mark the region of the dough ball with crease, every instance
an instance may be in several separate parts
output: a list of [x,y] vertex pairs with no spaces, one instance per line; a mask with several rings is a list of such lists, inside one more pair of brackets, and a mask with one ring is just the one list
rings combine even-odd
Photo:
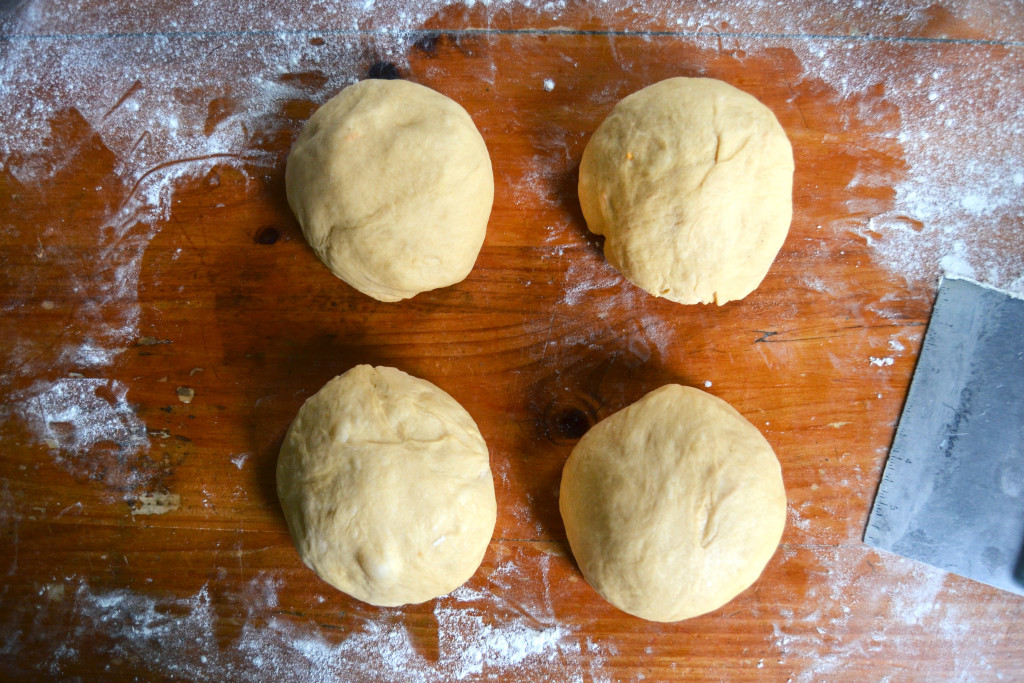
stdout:
[[685,304],[714,302],[721,304],[745,297],[761,283],[786,238],[792,216],[793,153],[789,140],[773,113],[754,97],[723,82],[706,78],[672,78],[647,87],[621,100],[595,132],[585,150],[580,164],[578,191],[583,213],[590,231],[605,236],[605,258],[629,280],[651,294]]
[[360,365],[333,379],[305,402],[288,430],[277,463],[277,490],[291,535],[303,561],[329,584],[360,600],[382,607],[418,603],[449,593],[469,579],[481,563],[496,523],[496,503],[487,447],[473,419],[452,397],[431,383],[392,368]]
[[361,292],[381,301],[396,301],[462,281],[471,271],[483,242],[493,200],[493,174],[486,145],[468,113],[453,100],[427,87],[401,80],[366,80],[348,87],[315,112],[304,127],[290,153],[286,168],[287,199],[309,244],[331,272]]
[[612,604],[626,612],[652,621],[669,622],[695,617],[721,607],[756,581],[781,540],[786,514],[786,497],[779,462],[765,437],[725,401],[694,388],[667,384],[595,425],[576,445],[563,470],[559,504],[571,549],[587,582]]

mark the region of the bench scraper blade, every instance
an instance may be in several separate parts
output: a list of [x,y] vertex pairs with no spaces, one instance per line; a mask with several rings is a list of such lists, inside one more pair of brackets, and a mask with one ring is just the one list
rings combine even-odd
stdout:
[[943,279],[905,405],[864,536],[865,543],[1024,596],[1024,363],[1024,300],[960,279]]

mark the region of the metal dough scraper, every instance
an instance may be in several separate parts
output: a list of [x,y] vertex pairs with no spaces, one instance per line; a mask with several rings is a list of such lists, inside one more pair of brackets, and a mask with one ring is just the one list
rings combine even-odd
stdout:
[[946,278],[941,283],[914,376],[864,536],[865,543],[1024,596],[1024,300],[965,280]]

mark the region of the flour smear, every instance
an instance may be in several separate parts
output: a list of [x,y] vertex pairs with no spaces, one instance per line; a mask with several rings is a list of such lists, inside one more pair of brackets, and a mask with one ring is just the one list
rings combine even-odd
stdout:
[[[112,661],[106,671],[115,676],[119,665],[130,662],[134,669],[194,681],[254,681],[277,680],[328,681],[349,680],[422,683],[464,680],[579,681],[611,681],[603,669],[605,647],[558,624],[544,601],[508,604],[501,596],[510,589],[530,596],[523,583],[548,586],[547,554],[531,553],[516,558],[516,564],[499,565],[486,585],[478,589],[462,588],[434,602],[433,616],[437,623],[436,657],[427,653],[406,625],[402,609],[380,609],[372,618],[351,620],[357,624],[345,631],[322,629],[310,620],[295,619],[293,607],[285,615],[278,595],[282,580],[265,571],[248,581],[242,594],[218,599],[240,605],[240,628],[227,645],[219,641],[224,628],[210,595],[221,588],[210,582],[191,595],[180,597],[121,589],[99,590],[77,576],[45,584],[38,593],[44,597],[34,623],[49,626],[39,631],[66,634],[55,646],[45,669],[55,677],[68,670],[88,650],[91,660]],[[8,628],[4,651],[16,655],[23,646],[35,644],[31,636]]]
[[[145,427],[133,412],[127,385],[111,379],[120,355],[139,340],[138,279],[147,247],[170,215],[177,186],[206,176],[216,166],[231,165],[247,176],[276,166],[283,160],[260,149],[260,137],[276,134],[285,124],[280,112],[291,99],[321,100],[354,80],[363,48],[352,40],[328,47],[311,44],[308,37],[241,36],[222,39],[130,35],[97,40],[72,37],[18,38],[4,42],[0,70],[0,115],[6,123],[0,135],[0,172],[12,179],[19,195],[44,204],[61,182],[89,183],[97,191],[92,212],[77,205],[76,221],[84,214],[96,222],[77,228],[73,250],[66,245],[67,206],[55,203],[38,211],[41,223],[0,225],[0,232],[11,242],[33,245],[21,258],[46,275],[24,279],[2,304],[6,315],[59,312],[67,321],[25,332],[15,325],[8,332],[9,344],[0,367],[0,388],[9,393],[1,412],[25,425],[33,441],[52,447],[56,462],[78,478],[97,470],[96,444],[111,442],[120,450],[116,459],[104,458],[105,478],[129,501],[148,484],[133,465],[149,448]],[[288,79],[289,74],[326,71],[334,74],[314,90]],[[191,99],[190,92],[219,97],[219,104]],[[32,33],[32,27],[19,23],[13,33]]]
[[[840,104],[881,89],[883,100],[900,110],[900,128],[892,132],[905,154],[906,172],[896,178],[865,166],[851,184],[894,189],[896,194],[890,209],[878,215],[865,215],[851,205],[852,222],[835,226],[856,232],[866,240],[876,261],[912,284],[926,281],[935,286],[941,273],[968,277],[1017,294],[1024,293],[1024,101],[1009,94],[1020,92],[1024,79],[1024,49],[1008,49],[982,45],[956,45],[916,44],[896,50],[892,46],[853,41],[823,44],[809,41],[793,45],[809,78],[820,80],[834,88]],[[974,53],[962,63],[948,59],[951,53],[959,57]]]
[[[859,663],[870,658],[883,658],[890,661],[891,680],[916,680],[923,672],[916,670],[913,656],[922,642],[944,654],[945,667],[941,681],[1009,680],[1013,677],[1003,661],[991,661],[980,653],[975,641],[980,635],[967,623],[1011,624],[1020,619],[1020,608],[1007,603],[997,591],[971,592],[973,584],[937,569],[892,554],[875,552],[867,548],[832,548],[817,550],[818,566],[810,568],[809,589],[797,602],[798,610],[782,614],[774,623],[772,639],[779,665],[794,671],[793,683],[807,683],[856,677]],[[878,572],[890,578],[882,584],[877,579]],[[985,635],[995,642],[1001,635],[993,633]]]

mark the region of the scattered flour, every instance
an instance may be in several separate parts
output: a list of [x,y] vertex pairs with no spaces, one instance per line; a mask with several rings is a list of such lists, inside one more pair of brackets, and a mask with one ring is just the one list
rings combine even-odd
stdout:
[[[782,613],[773,626],[772,640],[781,664],[795,666],[794,682],[844,679],[856,675],[858,661],[869,656],[891,658],[894,678],[914,677],[914,653],[921,649],[945,653],[951,666],[942,673],[945,681],[1013,678],[1006,662],[989,661],[979,654],[974,644],[983,635],[969,630],[967,623],[1011,624],[1019,617],[1021,610],[1010,605],[996,592],[973,591],[975,585],[923,564],[887,553],[877,553],[864,546],[815,549],[817,563],[810,571],[807,594],[795,597],[795,612]],[[876,577],[881,573],[890,578],[883,583]]]
[[871,365],[879,367],[892,366],[895,360],[891,357],[876,357],[872,356],[869,359]]
[[134,492],[147,489],[157,475],[157,470],[139,463],[139,455],[148,452],[150,444],[146,428],[127,401],[127,387],[119,381],[97,378],[74,377],[59,379],[52,382],[38,381],[13,397],[17,412],[30,430],[30,436],[37,442],[50,448],[57,463],[77,478],[100,478],[108,489],[122,493],[125,500],[133,500],[137,497]]
[[[719,32],[755,36],[770,34],[825,34],[850,33],[866,39],[891,34],[898,24],[901,33],[917,34],[933,20],[933,3],[897,0],[870,3],[829,0],[794,11],[791,6],[772,0],[760,0],[733,7],[718,2],[605,2],[580,4],[559,0],[416,0],[310,0],[283,13],[275,0],[222,0],[217,3],[177,3],[157,10],[142,7],[127,13],[119,4],[97,4],[88,0],[39,0],[29,3],[22,19],[41,34],[72,33],[85,30],[104,33],[197,31],[228,32],[252,30],[272,32],[370,30],[398,32],[421,28],[428,20],[441,18],[443,27],[453,23],[442,18],[453,9],[472,11],[473,25],[490,26],[495,17],[501,26],[510,12],[522,11],[525,25],[561,27],[584,23],[599,26],[623,25],[623,4],[628,10],[630,31],[674,30],[687,35]],[[990,38],[1020,41],[1019,27],[1024,19],[1024,8],[1012,0],[986,3],[971,3],[948,10],[953,23],[990,26]]]
[[[603,647],[592,639],[574,635],[570,628],[556,624],[552,611],[542,603],[512,604],[503,597],[510,589],[529,596],[524,572],[507,563],[495,569],[488,585],[480,589],[462,588],[436,601],[433,613],[437,623],[437,658],[428,656],[406,623],[402,608],[372,610],[373,618],[359,619],[346,631],[324,630],[311,621],[293,618],[296,607],[283,605],[278,595],[282,579],[263,571],[246,584],[242,595],[224,598],[243,607],[236,616],[242,624],[229,643],[219,642],[225,629],[210,594],[223,588],[209,582],[187,598],[124,589],[96,590],[83,579],[71,577],[49,589],[49,593],[69,596],[70,604],[50,601],[36,621],[61,623],[65,639],[48,645],[47,674],[58,677],[90,647],[90,658],[126,663],[156,674],[197,681],[342,680],[433,682],[514,677],[523,681],[610,681],[602,667]],[[33,645],[31,633],[14,632],[5,645],[7,653],[17,653],[23,647]],[[531,567],[547,589],[547,554],[532,553]],[[118,670],[107,665],[112,676]]]
[[[934,284],[944,272],[969,277],[1017,293],[1024,293],[1024,243],[1021,239],[1021,183],[1024,161],[1024,100],[1002,94],[1019,91],[1024,80],[1024,51],[981,45],[912,44],[897,47],[854,41],[797,41],[790,44],[804,65],[805,77],[821,80],[836,90],[837,102],[875,101],[874,108],[858,107],[859,114],[878,117],[878,102],[892,104],[900,111],[898,128],[882,126],[881,141],[896,139],[903,152],[907,168],[901,174],[881,173],[868,162],[851,184],[896,189],[892,206],[878,214],[858,205],[850,205],[854,225],[836,225],[843,229],[850,228],[866,240],[876,261],[912,284],[924,281]],[[950,60],[950,56],[971,54],[971,59]],[[881,91],[880,99],[868,94]]]
[[125,399],[128,388],[119,381],[91,378],[64,378],[51,383],[38,381],[19,397],[23,415],[40,441],[73,457],[86,455],[93,447],[102,442],[113,441],[123,450],[149,449],[149,440],[145,428]]
[[804,532],[808,532],[811,531],[811,524],[810,520],[802,516],[796,506],[790,503],[788,510],[788,521],[790,525],[794,526]]
[[[587,326],[580,325],[575,334],[561,335],[556,332],[553,344],[558,345],[603,348],[611,342],[625,341],[625,349],[632,358],[643,364],[653,356],[659,358],[670,350],[676,332],[673,326],[656,313],[648,310],[649,295],[631,284],[617,271],[589,244],[576,246],[566,257],[568,261],[563,278],[563,293],[554,310],[555,317],[567,307],[573,307],[573,320],[587,320]],[[629,312],[628,317],[623,318],[623,312]]]
[[478,592],[462,588],[450,596],[461,603],[454,607],[443,607],[441,602],[435,610],[440,631],[448,635],[441,644],[440,666],[452,679],[459,680],[476,677],[490,669],[509,669],[528,664],[535,670],[539,667],[547,669],[567,654],[580,655],[579,643],[561,643],[569,633],[563,626],[544,626],[528,623],[520,619],[507,623],[496,623],[494,618],[481,602],[486,597]]
[[[24,198],[42,203],[67,176],[96,185],[94,223],[77,232],[73,250],[66,247],[67,206],[55,204],[40,214],[42,223],[0,227],[5,240],[39,245],[26,257],[44,276],[26,278],[3,304],[5,314],[24,315],[41,282],[64,288],[58,292],[47,290],[44,310],[67,310],[68,323],[50,328],[12,326],[0,373],[0,388],[10,391],[4,412],[27,426],[34,441],[53,447],[55,460],[74,474],[105,472],[104,481],[130,499],[150,482],[133,467],[149,446],[145,427],[128,401],[126,384],[112,379],[111,367],[139,335],[139,276],[147,246],[170,216],[177,186],[206,176],[218,165],[231,165],[248,177],[275,167],[281,160],[261,148],[262,140],[288,125],[281,112],[288,101],[300,99],[322,100],[356,78],[354,42],[314,45],[307,36],[226,35],[221,39],[189,35],[167,36],[132,34],[96,40],[73,37],[21,38],[4,41],[0,69],[0,115],[6,122],[0,137],[0,171],[21,185]],[[45,16],[47,3],[31,3],[12,33],[35,33],[31,20]],[[289,79],[288,74],[324,71],[333,74],[314,88]],[[117,457],[94,457],[95,446],[112,444]],[[212,102],[194,100],[195,93],[224,93]],[[32,240],[16,231],[31,230]]]

